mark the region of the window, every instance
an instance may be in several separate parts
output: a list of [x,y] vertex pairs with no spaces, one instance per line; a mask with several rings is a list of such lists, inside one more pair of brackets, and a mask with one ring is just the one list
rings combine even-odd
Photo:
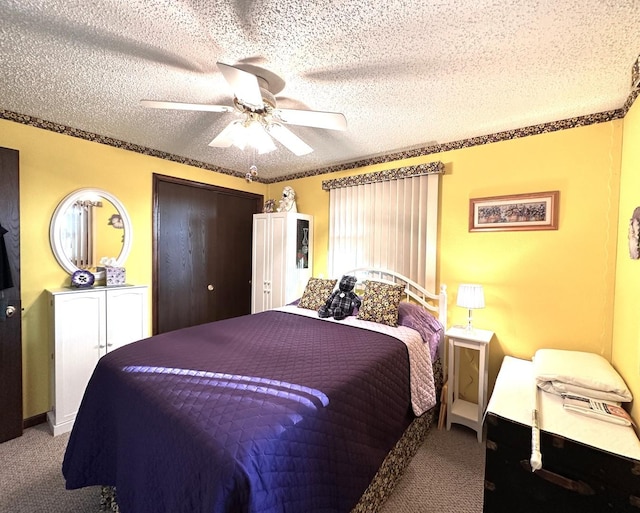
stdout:
[[436,244],[437,240],[439,179],[443,169],[442,163],[438,162],[425,165],[357,176],[323,182],[323,188],[330,190],[329,253],[329,271],[331,276],[339,276],[352,269],[363,267],[372,267],[391,270],[400,273],[430,290],[435,290]]

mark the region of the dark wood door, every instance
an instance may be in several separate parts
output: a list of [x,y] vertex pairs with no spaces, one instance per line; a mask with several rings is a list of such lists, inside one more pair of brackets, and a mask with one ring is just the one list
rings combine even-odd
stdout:
[[20,275],[20,240],[19,193],[19,156],[18,151],[0,147],[0,239],[0,303],[0,443],[22,435],[23,422],[21,324]]
[[250,313],[251,293],[251,267],[252,215],[259,211],[262,204],[262,196],[154,174],[154,288],[153,313],[154,333],[161,333],[185,327]]
[[214,262],[216,281],[216,310],[218,319],[224,319],[249,314],[251,310],[252,240],[253,214],[261,211],[262,196],[257,200],[223,192],[218,194],[217,201],[218,218],[217,237],[213,242],[215,258]]

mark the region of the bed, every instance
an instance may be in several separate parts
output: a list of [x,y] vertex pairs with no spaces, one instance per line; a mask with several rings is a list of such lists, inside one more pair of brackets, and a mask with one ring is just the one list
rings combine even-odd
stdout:
[[[99,361],[85,392],[64,457],[63,472],[68,489],[101,484],[106,507],[123,512],[259,513],[375,511],[392,489],[394,479],[414,453],[432,419],[441,384],[442,325],[446,325],[446,286],[436,295],[394,272],[357,269],[346,274],[356,275],[363,300],[360,313],[342,320],[322,319],[308,305],[321,300],[332,281],[321,279],[324,291],[311,290],[311,279],[299,304],[153,336],[113,351]],[[379,296],[380,290],[401,290],[403,301],[396,305],[398,327],[366,318],[390,307],[388,295]]]

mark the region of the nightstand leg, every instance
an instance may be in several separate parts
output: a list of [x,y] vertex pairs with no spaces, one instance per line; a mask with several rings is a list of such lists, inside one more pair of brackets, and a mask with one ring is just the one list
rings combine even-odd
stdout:
[[479,348],[479,362],[478,385],[478,427],[477,432],[478,438],[478,442],[481,443],[483,438],[483,419],[486,406],[487,382],[487,371],[486,346],[482,344]]

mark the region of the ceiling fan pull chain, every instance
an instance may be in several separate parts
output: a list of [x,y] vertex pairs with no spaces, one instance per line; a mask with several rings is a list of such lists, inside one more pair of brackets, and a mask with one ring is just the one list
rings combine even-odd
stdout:
[[[258,174],[257,166],[255,162],[256,162],[256,147],[251,147],[251,163],[249,167],[249,172],[246,173],[246,180],[251,183],[255,177],[256,178]],[[247,159],[249,163],[249,153],[247,153]]]

